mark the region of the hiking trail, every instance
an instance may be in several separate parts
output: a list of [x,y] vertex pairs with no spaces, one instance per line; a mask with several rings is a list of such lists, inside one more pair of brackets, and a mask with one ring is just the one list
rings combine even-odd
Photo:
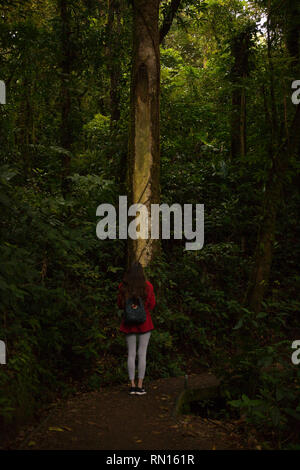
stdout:
[[[178,398],[184,387],[184,377],[161,378],[144,384],[148,393],[142,396],[128,395],[128,385],[106,386],[98,390],[85,393],[80,392],[71,398],[62,400],[54,406],[38,425],[32,427],[29,432],[23,430],[17,440],[18,444],[14,444],[18,450],[171,450],[207,450],[240,449],[244,448],[243,439],[234,422],[225,422],[192,415],[179,415],[175,412]],[[210,373],[190,375],[188,380],[189,388],[206,387],[216,383],[217,379]]]

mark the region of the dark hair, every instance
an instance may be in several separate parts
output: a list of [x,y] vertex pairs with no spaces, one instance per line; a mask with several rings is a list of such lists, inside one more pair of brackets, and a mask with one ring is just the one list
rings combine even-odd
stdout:
[[142,300],[145,300],[147,296],[146,287],[146,280],[144,272],[142,265],[138,262],[134,262],[130,267],[125,273],[123,277],[123,281],[122,285],[120,289],[123,300],[126,300],[131,297],[134,299],[141,297]]

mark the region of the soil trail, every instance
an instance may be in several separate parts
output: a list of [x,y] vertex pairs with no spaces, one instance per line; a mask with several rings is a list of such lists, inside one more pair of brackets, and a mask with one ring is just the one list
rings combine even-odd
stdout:
[[[198,416],[182,416],[175,418],[174,413],[176,400],[184,385],[184,377],[177,377],[157,380],[145,385],[147,389],[147,394],[142,396],[129,395],[127,386],[106,387],[94,392],[82,393],[60,403],[30,434],[17,449],[23,450],[27,449],[50,450],[179,450],[242,449],[241,437],[234,432],[234,426],[229,423],[223,423],[219,421],[207,420]],[[211,374],[189,375],[189,387],[194,387],[213,384],[216,380]]]

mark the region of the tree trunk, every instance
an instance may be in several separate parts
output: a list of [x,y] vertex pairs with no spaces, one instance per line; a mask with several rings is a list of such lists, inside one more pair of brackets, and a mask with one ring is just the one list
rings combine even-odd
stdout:
[[31,156],[30,151],[30,145],[32,142],[32,137],[31,132],[33,120],[32,111],[31,89],[31,85],[26,76],[23,83],[23,98],[20,105],[19,122],[20,131],[19,135],[20,137],[20,146],[23,158],[24,164],[24,169],[25,179],[29,178],[31,174],[32,166]]
[[251,310],[257,313],[260,311],[262,302],[267,289],[270,274],[275,237],[276,221],[278,210],[283,199],[283,187],[285,180],[286,173],[289,167],[289,163],[292,156],[299,152],[300,142],[300,135],[298,131],[300,124],[300,107],[299,104],[289,132],[291,138],[285,140],[278,150],[273,160],[273,163],[266,186],[262,216],[257,239],[257,243],[254,258],[254,266],[251,275],[245,299]]
[[239,89],[234,89],[232,93],[232,100],[231,123],[231,155],[233,159],[237,158],[240,154],[240,126],[241,104],[241,95]]
[[286,7],[287,26],[286,29],[286,46],[290,56],[292,60],[292,68],[297,68],[299,65],[300,54],[299,53],[300,29],[300,7],[297,1],[293,0],[288,0]]
[[[300,106],[298,105],[294,119],[289,128],[286,129],[286,138],[281,146],[278,141],[281,137],[278,130],[279,129],[274,87],[273,68],[271,53],[271,41],[270,20],[268,16],[267,26],[268,42],[268,58],[270,73],[270,90],[272,109],[272,114],[268,113],[271,127],[271,140],[270,151],[273,157],[273,164],[269,174],[269,178],[266,187],[264,198],[263,212],[257,239],[257,244],[254,257],[254,266],[251,274],[245,299],[250,308],[256,313],[260,311],[262,302],[268,286],[272,261],[272,257],[275,238],[276,222],[278,210],[283,199],[283,188],[285,181],[285,176],[288,169],[291,157],[300,153],[300,135],[299,131],[300,123]],[[298,37],[293,28],[293,40],[287,41],[287,44],[294,44],[288,50],[292,59],[298,58],[298,61],[292,61],[291,68],[292,72],[296,70],[299,62],[299,50],[295,46]]]
[[232,92],[232,106],[231,129],[231,155],[233,158],[246,156],[246,94],[245,89],[237,88]]
[[116,123],[120,118],[120,87],[121,69],[119,53],[117,46],[119,44],[121,27],[120,22],[120,0],[109,0],[108,11],[107,34],[108,44],[107,48],[108,66],[110,81],[110,101],[111,123],[111,128],[113,129]]
[[73,138],[73,133],[71,115],[71,101],[70,82],[72,66],[72,55],[70,38],[71,32],[70,21],[71,19],[70,8],[67,0],[59,0],[59,5],[61,21],[61,83],[61,147],[66,151],[63,153],[62,170],[62,192],[65,197],[69,190],[69,186],[67,178],[70,173],[70,155]]
[[234,63],[231,72],[231,79],[233,84],[232,99],[231,130],[231,154],[232,158],[241,157],[246,157],[246,91],[243,83],[248,76],[249,68],[249,62],[250,44],[252,35],[252,31],[251,27],[248,27],[232,39],[231,52],[234,59]]
[[[287,13],[286,17],[287,17],[286,39],[286,44],[287,50],[291,58],[291,72],[292,82],[300,77],[300,7],[299,3],[294,0],[289,0],[286,5]],[[299,188],[300,184],[300,177],[299,173],[295,173],[293,177],[293,184]],[[288,87],[289,87],[289,93],[291,89],[291,83],[289,80]],[[298,154],[298,159],[300,156],[300,145],[299,147]]]
[[240,119],[240,153],[243,158],[246,156],[247,149],[246,147],[247,143],[246,139],[247,135],[246,122],[246,92],[245,88],[243,88],[241,94],[241,98]]
[[172,25],[175,16],[180,6],[181,2],[181,0],[171,0],[170,5],[169,3],[168,7],[165,12],[162,25],[159,32],[159,42],[162,43],[165,37],[168,33]]
[[[159,0],[134,0],[133,5],[133,48],[131,86],[131,116],[129,146],[128,184],[130,203],[142,203],[148,208],[148,228],[150,229],[151,212],[149,207],[154,203],[159,203],[160,195],[159,183],[160,163],[159,132],[159,110],[160,76],[159,31],[158,25],[159,9]],[[139,238],[135,240],[128,239],[128,263],[138,259],[143,266],[147,266],[159,249],[159,240],[152,240],[148,231],[148,239]],[[141,232],[144,227],[140,227]]]

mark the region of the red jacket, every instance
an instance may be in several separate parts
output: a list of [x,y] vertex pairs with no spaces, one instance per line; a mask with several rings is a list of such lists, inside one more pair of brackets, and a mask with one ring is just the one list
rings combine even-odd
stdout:
[[[150,331],[154,329],[150,312],[155,306],[155,298],[153,286],[149,281],[146,281],[146,285],[147,297],[144,303],[144,307],[146,312],[146,321],[142,324],[136,326],[132,325],[129,326],[124,324],[124,318],[120,326],[120,331],[121,331],[127,334],[130,333],[144,333]],[[117,303],[119,308],[123,308],[120,290],[118,294]],[[119,283],[119,290],[122,284],[123,283]]]

